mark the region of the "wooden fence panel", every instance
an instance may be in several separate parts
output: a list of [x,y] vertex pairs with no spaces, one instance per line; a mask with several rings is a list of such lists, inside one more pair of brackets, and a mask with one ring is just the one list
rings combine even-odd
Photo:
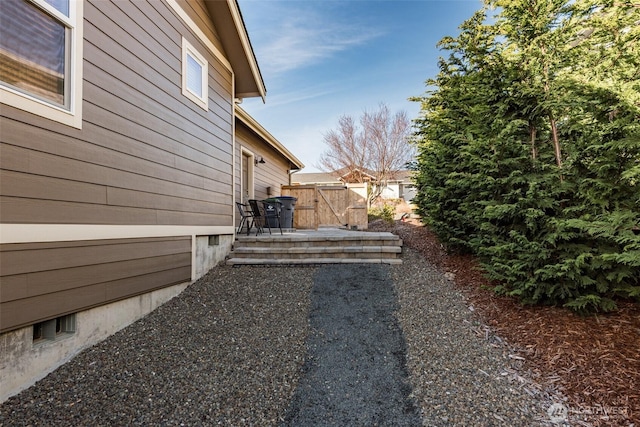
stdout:
[[295,206],[293,227],[299,229],[316,229],[320,227],[341,227],[366,229],[368,224],[366,198],[350,188],[341,186],[328,186],[305,185],[301,186],[282,186],[282,195],[295,197],[298,199]]
[[336,227],[347,226],[347,209],[349,201],[348,189],[345,187],[339,187],[317,187],[318,201],[318,216],[319,226],[329,226]]
[[316,194],[315,186],[282,186],[282,195],[296,197],[297,201],[294,210],[293,227],[297,229],[317,229]]

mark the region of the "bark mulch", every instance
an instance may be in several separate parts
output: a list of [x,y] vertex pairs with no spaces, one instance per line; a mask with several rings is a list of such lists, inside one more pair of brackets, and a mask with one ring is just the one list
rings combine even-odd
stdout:
[[560,307],[524,306],[514,299],[497,295],[489,288],[477,261],[473,256],[449,254],[434,233],[415,220],[390,222],[378,221],[370,223],[369,229],[373,231],[390,231],[402,238],[405,245],[419,251],[431,262],[447,274],[468,299],[468,302],[483,320],[486,334],[490,331],[503,339],[518,352],[517,356],[534,381],[542,387],[555,389],[566,396],[569,419],[576,425],[613,426],[640,426],[640,304],[618,302],[618,312],[584,317]]

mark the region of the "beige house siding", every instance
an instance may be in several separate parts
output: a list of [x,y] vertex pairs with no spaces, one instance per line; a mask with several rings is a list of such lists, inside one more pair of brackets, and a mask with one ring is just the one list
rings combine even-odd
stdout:
[[[132,2],[89,0],[84,3],[83,104],[82,129],[74,128],[4,104],[0,112],[0,218],[3,226],[0,269],[0,333],[195,279],[205,269],[194,265],[214,263],[221,250],[212,247],[203,252],[204,263],[196,256],[196,240],[211,234],[230,234],[220,247],[226,247],[233,231],[233,76],[228,64],[222,63],[166,2],[153,0]],[[183,36],[208,62],[208,107],[206,111],[182,94],[182,40]],[[211,23],[204,25],[208,16],[201,1],[184,3],[192,17],[201,16],[200,24],[221,45]],[[147,237],[132,227],[160,227],[162,231],[149,231]],[[67,224],[77,240],[56,229]],[[30,238],[23,240],[21,231],[29,230]],[[31,232],[28,226],[35,227],[42,232]]]
[[[304,164],[298,159],[280,142],[240,107],[236,105],[235,152],[235,173],[234,190],[235,200],[246,203],[248,198],[252,198],[260,200],[270,197],[282,195],[282,186],[289,185],[290,171],[304,168]],[[240,223],[240,218],[236,215],[236,225]],[[248,196],[242,191],[249,187]]]
[[[270,196],[276,196],[280,195],[280,186],[288,184],[288,170],[290,166],[288,161],[280,154],[260,138],[245,125],[237,121],[236,128],[236,166],[240,172],[242,157],[242,149],[251,152],[258,159],[262,158],[265,163],[259,163],[253,166],[254,176],[254,197],[259,200],[265,199]],[[240,201],[242,198],[240,192],[240,181],[241,177],[237,175],[236,182],[236,198]],[[270,195],[267,187],[271,187],[272,192]]]
[[191,236],[167,238],[132,239],[12,244],[0,245],[0,263],[3,267],[1,272],[0,333],[53,318],[98,306],[190,280],[191,272]]
[[[83,130],[73,129],[7,106],[2,109],[2,193],[0,216],[5,223],[146,224],[200,225],[226,225],[231,222],[232,108],[230,72],[215,60],[162,1],[124,2],[92,1],[85,4],[84,97]],[[209,60],[209,111],[205,111],[181,95],[181,38],[183,34]],[[161,30],[154,22],[168,21],[172,25]]]
[[[82,121],[72,125],[56,122],[21,104],[2,104],[0,111],[0,347],[1,401],[42,377],[78,352],[143,316],[178,293],[226,257],[234,240],[234,168],[238,160],[235,150],[235,91],[242,86],[244,96],[264,96],[265,89],[235,0],[83,0]],[[208,62],[207,109],[183,95],[182,80],[183,39]],[[77,322],[74,334],[42,344],[34,343],[32,325],[41,322],[56,323],[55,319],[71,313]]]
[[209,11],[206,6],[204,0],[177,0],[178,4],[193,21],[198,27],[211,41],[220,52],[224,52],[223,46],[217,31],[213,25]]

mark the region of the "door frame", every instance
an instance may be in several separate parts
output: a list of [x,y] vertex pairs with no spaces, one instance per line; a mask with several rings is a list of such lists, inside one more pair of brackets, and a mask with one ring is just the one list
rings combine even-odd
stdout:
[[[241,203],[245,203],[248,199],[253,199],[255,196],[255,154],[246,148],[241,146],[240,176],[240,193],[239,195]],[[246,181],[245,183],[245,166],[244,161],[246,157],[247,161]],[[246,192],[246,201],[245,198],[245,190]]]

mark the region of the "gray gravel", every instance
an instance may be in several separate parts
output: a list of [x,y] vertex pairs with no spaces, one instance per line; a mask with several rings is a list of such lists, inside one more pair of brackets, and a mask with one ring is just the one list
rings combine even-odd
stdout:
[[[0,426],[163,425],[303,425],[317,415],[318,425],[333,424],[329,418],[321,419],[323,405],[312,405],[314,397],[303,393],[313,390],[313,373],[334,382],[350,377],[339,391],[354,398],[349,402],[333,400],[338,406],[324,405],[325,411],[332,411],[341,425],[407,425],[444,426],[519,426],[548,425],[546,413],[550,396],[535,386],[519,371],[514,352],[477,321],[467,303],[444,276],[413,251],[405,248],[402,266],[358,265],[334,267],[219,267],[148,316],[84,352],[30,388],[0,405]],[[366,371],[373,382],[359,383]],[[350,364],[345,365],[345,355],[350,355]],[[388,391],[381,400],[379,391]],[[354,406],[363,404],[355,413]]]
[[309,294],[314,270],[309,268],[263,268],[251,267],[233,268],[225,266],[216,268],[181,294],[146,317],[80,354],[32,387],[0,405],[0,426],[46,426],[223,425],[275,425],[280,421],[295,388],[305,352],[304,342],[308,331]]
[[405,360],[406,348],[400,327],[394,314],[397,306],[388,265],[363,265],[338,265],[324,266],[317,271],[311,296],[311,310],[310,317],[311,333],[307,341],[308,350],[302,376],[286,417],[286,426],[351,425],[372,426],[378,425],[413,426],[421,424],[419,413],[410,397],[411,390],[407,377]]
[[405,248],[402,266],[394,267],[393,277],[400,307],[397,315],[404,332],[408,350],[407,365],[413,387],[413,397],[421,408],[424,426],[542,426],[555,425],[550,422],[547,412],[553,398],[560,398],[552,391],[544,390],[527,378],[527,373],[519,370],[521,360],[514,349],[492,334],[489,328],[479,322],[471,307],[447,278],[415,252]]

